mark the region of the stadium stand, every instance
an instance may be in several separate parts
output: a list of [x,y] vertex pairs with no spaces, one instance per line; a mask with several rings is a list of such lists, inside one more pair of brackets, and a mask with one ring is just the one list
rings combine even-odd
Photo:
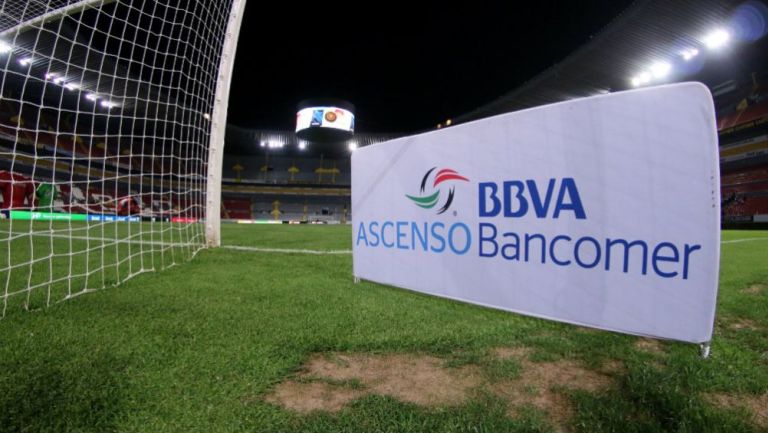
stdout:
[[[30,104],[18,105],[18,97],[0,98],[0,167],[9,179],[29,177],[35,189],[40,183],[52,183],[56,189],[55,207],[65,211],[116,212],[157,216],[186,216],[182,210],[202,198],[164,192],[152,185],[169,184],[186,175],[186,168],[172,165],[185,155],[169,153],[160,139],[147,142],[110,133],[110,125],[90,126],[99,119],[81,119],[75,122],[55,110]],[[261,219],[296,221],[316,220],[339,222],[348,220],[351,175],[350,150],[404,135],[357,133],[347,140],[332,142],[309,142],[299,139],[293,131],[253,129],[227,125],[223,173],[221,217],[234,220]],[[527,82],[483,106],[453,119],[453,124],[540,105],[631,88],[628,78],[643,67],[644,59],[654,57],[688,37],[720,24],[740,2],[733,0],[684,0],[677,2],[638,1],[575,52]],[[686,78],[707,83],[715,99],[721,148],[720,152],[723,220],[749,221],[767,216],[768,172],[768,76],[763,52],[768,46],[765,40],[740,48],[738,63],[725,68],[700,63]],[[3,207],[19,206],[16,188],[3,196]],[[25,199],[23,206],[34,208],[34,199]],[[674,18],[687,16],[697,19],[681,20]],[[60,179],[74,186],[67,188]]]
[[[22,108],[15,102],[4,99],[0,101],[0,190],[2,197],[2,209],[37,210],[33,192],[41,183],[51,183],[57,191],[52,210],[63,212],[100,213],[124,215],[143,215],[153,217],[187,216],[181,209],[186,209],[193,199],[182,194],[156,194],[151,191],[151,184],[171,183],[186,172],[184,165],[171,169],[173,157],[166,154],[156,154],[153,147],[157,144],[132,143],[107,134],[94,135],[83,125],[76,131],[67,119],[57,120],[57,114],[26,104]],[[140,183],[145,184],[141,197],[135,192]],[[147,173],[170,173],[162,179]],[[28,191],[23,200],[18,197],[21,190]],[[58,120],[58,134],[51,128]]]
[[347,140],[331,142],[310,142],[299,139],[292,131],[266,130],[251,130],[231,125],[227,128],[226,152],[223,167],[223,198],[222,219],[245,220],[243,219],[300,222],[344,223],[349,221],[351,174],[350,155],[353,148],[369,145],[396,137],[401,134],[358,134]]
[[250,199],[244,199],[226,198],[222,200],[222,218],[231,219],[251,219],[251,203]]
[[729,89],[720,92],[716,100],[720,141],[721,185],[721,207],[723,222],[768,222],[768,87],[765,72],[751,74],[750,80],[739,81],[734,79],[715,87],[715,93],[720,89]]

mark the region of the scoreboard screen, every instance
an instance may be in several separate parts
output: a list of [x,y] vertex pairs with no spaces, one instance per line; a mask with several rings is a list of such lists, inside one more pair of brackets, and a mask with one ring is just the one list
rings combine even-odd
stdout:
[[330,106],[318,106],[304,108],[298,111],[296,117],[296,133],[312,128],[327,128],[334,129],[350,133],[354,133],[355,115],[350,111],[342,108]]

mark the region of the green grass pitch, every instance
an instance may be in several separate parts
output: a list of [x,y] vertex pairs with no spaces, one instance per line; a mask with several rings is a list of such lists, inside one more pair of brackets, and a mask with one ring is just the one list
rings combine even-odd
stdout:
[[[296,375],[314,353],[407,353],[429,355],[444,360],[447,369],[471,365],[490,378],[509,381],[526,372],[517,365],[501,365],[490,355],[497,347],[528,347],[531,363],[570,359],[596,372],[618,363],[611,387],[598,391],[564,391],[573,413],[565,429],[582,432],[757,432],[767,428],[756,407],[715,405],[712,394],[744,402],[767,401],[768,385],[768,240],[728,241],[768,237],[765,231],[723,232],[720,290],[711,359],[700,360],[696,346],[662,341],[657,352],[642,350],[636,337],[585,329],[464,304],[366,282],[352,284],[350,255],[318,255],[210,249],[165,271],[138,275],[121,285],[33,311],[22,311],[19,295],[10,300],[6,317],[0,321],[0,432],[485,432],[549,432],[560,428],[535,406],[512,415],[504,399],[487,391],[474,393],[458,406],[420,406],[383,395],[367,394],[337,412],[297,413],[269,401],[267,397],[280,383]],[[222,225],[223,244],[275,248],[330,250],[351,249],[350,226],[272,226]],[[76,266],[94,260],[89,266],[100,269],[100,260],[134,257],[93,276],[108,285],[122,272],[133,272],[143,252],[109,244],[95,258],[76,255]],[[30,246],[40,253],[65,247],[45,239],[22,237],[0,252],[0,263],[26,261]],[[145,255],[146,262],[162,268],[164,254],[190,254],[183,248],[170,248]],[[38,275],[23,266],[0,279],[16,283]],[[68,271],[41,261],[38,269],[55,273]],[[128,230],[128,224],[106,225],[98,229]],[[32,308],[44,300],[32,295]],[[56,286],[53,296],[65,294]],[[7,237],[8,221],[1,223]]]

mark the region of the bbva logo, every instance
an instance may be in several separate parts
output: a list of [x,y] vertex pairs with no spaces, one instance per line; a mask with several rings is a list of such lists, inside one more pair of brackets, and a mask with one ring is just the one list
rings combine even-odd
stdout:
[[[559,184],[555,178],[549,180],[545,190],[540,189],[535,180],[514,180],[504,181],[499,189],[499,184],[495,182],[479,182],[479,217],[495,217],[501,214],[505,217],[516,218],[525,216],[531,207],[537,218],[547,218],[551,208],[552,212],[551,218],[557,219],[563,211],[572,211],[577,219],[586,219],[586,215],[576,183],[573,178],[561,178]],[[557,191],[557,196],[552,207],[553,196]]]
[[[423,177],[420,186],[420,196],[415,196],[406,194],[406,197],[410,199],[413,203],[422,208],[427,209],[431,209],[435,207],[440,200],[441,190],[437,186],[448,181],[462,181],[466,182],[470,181],[466,177],[462,176],[455,170],[448,168],[444,168],[437,171],[433,178],[430,189],[435,191],[429,194],[425,193],[430,177],[437,167],[432,167]],[[441,214],[449,209],[454,199],[455,190],[455,186],[451,186],[448,191],[447,199],[439,209],[437,214]]]

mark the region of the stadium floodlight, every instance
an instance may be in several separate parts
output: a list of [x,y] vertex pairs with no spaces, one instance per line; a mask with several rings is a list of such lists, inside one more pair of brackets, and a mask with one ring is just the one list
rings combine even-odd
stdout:
[[102,100],[100,103],[101,106],[107,108],[112,109],[110,108],[115,108],[120,106],[120,104],[116,102],[108,100]]
[[357,143],[354,141],[350,141],[348,144],[348,148],[350,152],[351,152],[355,151],[358,147]]
[[[0,0],[0,54],[0,75],[2,99],[0,118],[29,118],[22,133],[7,133],[0,137],[0,173],[8,186],[24,194],[4,195],[1,218],[8,219],[0,231],[0,318],[11,308],[37,309],[103,288],[114,286],[142,273],[165,269],[193,258],[202,248],[220,246],[221,185],[228,98],[238,36],[246,0],[192,0],[166,2],[94,0]],[[41,97],[40,91],[30,91],[44,78],[44,84],[63,86],[55,97]],[[19,65],[43,64],[43,52],[48,69],[19,71]],[[44,148],[46,157],[35,157]]]
[[730,34],[726,30],[722,29],[716,29],[704,37],[702,41],[708,49],[718,49],[726,45],[730,38]]
[[664,78],[669,75],[672,67],[670,63],[666,62],[656,62],[649,67],[650,71],[654,78],[660,79]]
[[699,50],[694,48],[692,49],[688,49],[681,52],[681,55],[685,61],[689,61],[695,57],[699,54]]
[[451,126],[452,124],[452,119],[447,119],[445,123],[446,126]]
[[301,150],[305,150],[307,146],[305,141],[299,141],[298,146],[299,149]]
[[634,87],[638,87],[639,86],[644,85],[650,82],[652,77],[650,72],[642,72],[636,76],[631,79],[631,82]]

